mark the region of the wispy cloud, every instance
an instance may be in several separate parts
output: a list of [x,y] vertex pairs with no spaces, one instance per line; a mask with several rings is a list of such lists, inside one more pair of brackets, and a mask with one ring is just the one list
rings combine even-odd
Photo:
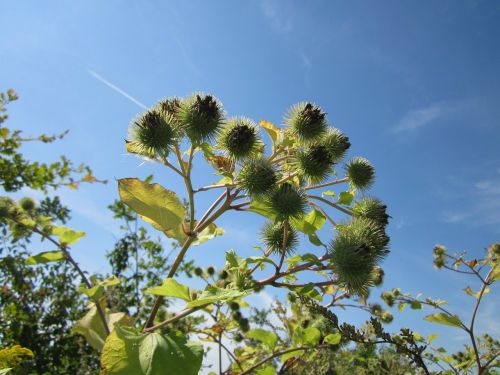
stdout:
[[408,112],[392,129],[394,133],[411,132],[428,125],[434,122],[438,119],[448,115],[455,110],[455,106],[445,102],[439,102],[441,103],[436,103],[424,108],[422,108]]
[[146,110],[148,109],[148,107],[120,88],[103,77],[94,71],[90,69],[87,69],[88,73],[95,78],[116,92],[137,105],[142,108]]
[[277,32],[283,34],[290,32],[293,28],[291,18],[287,17],[280,13],[276,7],[276,4],[272,1],[268,0],[264,0],[261,4],[261,8],[265,17],[266,17],[272,29]]

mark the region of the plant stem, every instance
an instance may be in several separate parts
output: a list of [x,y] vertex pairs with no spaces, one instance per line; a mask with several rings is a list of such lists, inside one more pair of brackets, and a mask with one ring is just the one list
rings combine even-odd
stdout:
[[342,183],[344,182],[348,182],[349,180],[346,176],[345,178],[339,179],[329,182],[321,184],[308,186],[303,189],[303,190],[307,191],[308,190],[316,189],[333,185]]
[[346,209],[333,202],[331,202],[324,198],[318,196],[312,195],[308,195],[306,196],[312,199],[318,200],[329,205],[334,208],[335,208],[338,210],[351,216],[353,216],[353,215],[352,211]]
[[240,375],[244,375],[252,373],[253,371],[263,364],[275,358],[284,354],[296,351],[301,351],[320,349],[328,347],[328,344],[322,344],[313,348],[304,346],[302,347],[287,349],[275,352],[264,358],[253,365],[244,371],[239,374]]

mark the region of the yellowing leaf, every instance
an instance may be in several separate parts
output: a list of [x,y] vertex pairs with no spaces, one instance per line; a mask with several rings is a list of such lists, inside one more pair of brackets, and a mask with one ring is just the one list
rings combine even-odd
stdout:
[[25,264],[30,265],[42,264],[52,262],[59,261],[65,259],[66,257],[65,253],[61,251],[49,251],[45,252],[42,252],[36,255],[26,258],[25,263]]
[[186,214],[186,208],[180,201],[177,195],[173,192],[164,188],[158,184],[152,184],[133,178],[126,178],[118,180],[119,193],[121,200],[136,212],[142,219],[151,224],[157,229],[164,232],[167,236],[177,239],[183,234],[182,223]]
[[437,313],[439,314],[430,315],[425,317],[425,320],[436,323],[451,326],[457,327],[461,327],[464,325],[463,324],[460,319],[457,315],[450,315],[443,313]]
[[270,137],[272,141],[273,145],[277,142],[280,130],[273,124],[272,123],[265,120],[260,120],[259,124],[267,133]]
[[0,349],[0,368],[3,369],[7,367],[13,367],[18,365],[24,359],[28,357],[33,357],[33,352],[29,349],[23,347],[19,345],[15,345],[9,348]]
[[52,234],[59,237],[59,241],[64,244],[69,245],[75,243],[82,237],[85,235],[85,232],[80,231],[76,231],[72,229],[62,226],[58,226],[60,227],[56,227],[52,230]]
[[218,301],[224,301],[244,297],[249,293],[241,291],[232,289],[227,289],[219,288],[212,286],[207,286],[205,290],[201,293],[197,299],[189,302],[186,307],[189,308],[196,307],[211,303]]

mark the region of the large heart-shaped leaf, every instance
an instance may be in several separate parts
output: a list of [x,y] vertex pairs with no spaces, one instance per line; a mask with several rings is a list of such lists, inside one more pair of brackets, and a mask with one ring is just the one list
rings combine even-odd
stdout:
[[167,236],[177,239],[181,241],[184,235],[182,226],[186,213],[186,208],[181,202],[175,192],[166,189],[156,183],[152,184],[135,178],[125,178],[118,181],[119,192],[121,200],[136,212],[142,219],[151,224],[157,229],[164,232]]
[[114,332],[110,334],[105,343],[101,357],[101,375],[160,375],[167,374],[197,375],[200,369],[203,356],[203,347],[198,344],[186,342],[184,336],[162,335],[158,333],[140,334],[131,329],[117,325]]

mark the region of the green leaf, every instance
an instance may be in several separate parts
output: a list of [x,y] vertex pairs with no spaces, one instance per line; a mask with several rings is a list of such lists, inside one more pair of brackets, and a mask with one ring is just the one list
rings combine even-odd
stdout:
[[151,294],[169,297],[179,298],[189,302],[191,298],[189,287],[181,284],[171,278],[166,278],[163,282],[161,286],[149,288],[144,292]]
[[412,301],[410,304],[410,308],[416,310],[422,309],[422,305],[421,302],[417,301]]
[[323,245],[316,234],[316,231],[322,228],[327,218],[319,211],[313,208],[307,215],[300,219],[292,219],[291,222],[292,226],[298,230],[308,235],[310,242],[317,246],[321,246]]
[[291,289],[299,294],[304,295],[322,302],[322,297],[318,291],[314,288],[314,285],[315,284],[311,283],[302,287],[295,288]]
[[199,245],[217,236],[224,234],[224,230],[223,228],[219,228],[213,223],[210,224],[210,225],[206,227],[203,231],[198,234],[196,239],[197,240],[193,241],[192,245]]
[[120,284],[120,280],[117,276],[113,275],[101,281],[99,284],[106,287],[111,286],[115,286]]
[[82,237],[85,235],[85,232],[80,231],[76,231],[72,229],[63,226],[59,226],[54,228],[53,227],[52,234],[59,237],[59,241],[64,244],[69,245],[77,242]]
[[333,197],[335,196],[335,192],[333,191],[327,190],[329,191],[326,191],[322,192],[322,196],[324,197],[325,196],[329,196]]
[[430,345],[436,338],[440,336],[439,334],[432,334],[427,337],[427,343]]
[[[102,321],[95,304],[91,304],[89,310],[84,317],[78,320],[72,328],[73,332],[84,336],[89,344],[95,349],[100,352],[102,349],[106,339],[106,335]],[[105,316],[109,329],[113,331],[115,323],[131,325],[133,320],[125,313],[121,312],[115,313],[111,313],[102,305],[105,312]]]
[[276,217],[276,215],[271,209],[268,205],[261,201],[253,199],[251,203],[248,209],[248,210],[270,219],[274,221]]
[[[478,292],[473,292],[471,288],[469,287],[468,287],[463,290],[467,293],[467,294],[476,298],[476,299],[479,298],[479,297],[481,293],[480,291]],[[483,295],[489,294],[490,290],[489,288],[485,288],[484,292],[483,290]]]
[[212,286],[209,285],[199,296],[197,299],[189,302],[186,307],[188,308],[192,308],[219,301],[223,301],[243,297],[249,293],[237,290],[231,289],[225,289]]
[[274,375],[276,374],[276,370],[273,366],[269,365],[266,365],[266,366],[257,370],[256,369],[255,375]]
[[260,120],[259,124],[267,133],[271,139],[273,144],[274,145],[275,145],[278,139],[279,133],[279,129],[273,124],[272,123],[265,120]]
[[286,353],[281,356],[281,361],[284,362],[291,358],[300,356],[304,354],[306,352],[302,349],[297,349],[297,350]]
[[430,315],[425,317],[425,320],[436,323],[457,327],[461,327],[464,325],[463,324],[460,319],[457,315],[450,315],[443,313],[437,313],[439,314]]
[[406,306],[406,304],[402,302],[400,302],[398,306],[399,312],[403,312]]
[[354,197],[354,193],[352,192],[341,192],[339,195],[338,204],[350,205]]
[[235,251],[232,249],[226,252],[226,261],[225,268],[229,269],[241,267],[239,266],[243,264],[243,259],[237,255]]
[[101,357],[101,375],[162,375],[166,373],[184,375],[197,375],[200,369],[203,356],[203,347],[198,344],[186,342],[184,338],[172,335],[162,335],[158,333],[142,334],[137,333],[132,330],[117,325],[114,332],[109,335],[104,345]]
[[337,332],[332,334],[327,335],[324,339],[324,343],[325,342],[331,345],[336,345],[340,343],[341,339],[342,338],[340,333]]
[[307,327],[307,328],[303,330],[303,335],[302,342],[306,345],[314,346],[318,344],[321,336],[321,333],[319,329],[315,327]]
[[253,329],[249,330],[246,334],[248,338],[257,340],[261,342],[267,346],[271,351],[273,351],[276,345],[278,338],[276,334],[272,332],[256,328],[258,329]]
[[88,296],[90,300],[97,303],[99,300],[104,294],[104,287],[101,285],[96,285],[90,288],[86,288],[83,284],[78,289],[78,291]]
[[27,265],[32,265],[41,264],[58,261],[62,260],[66,258],[66,254],[64,252],[60,251],[49,251],[45,252],[42,252],[36,255],[26,258],[25,263]]
[[158,184],[151,184],[135,178],[125,178],[118,181],[119,194],[122,201],[132,209],[144,220],[152,225],[158,230],[163,231],[168,237],[176,239],[181,242],[186,236],[182,227],[184,219],[186,215],[186,207],[182,204],[177,195],[173,192],[164,188]]

